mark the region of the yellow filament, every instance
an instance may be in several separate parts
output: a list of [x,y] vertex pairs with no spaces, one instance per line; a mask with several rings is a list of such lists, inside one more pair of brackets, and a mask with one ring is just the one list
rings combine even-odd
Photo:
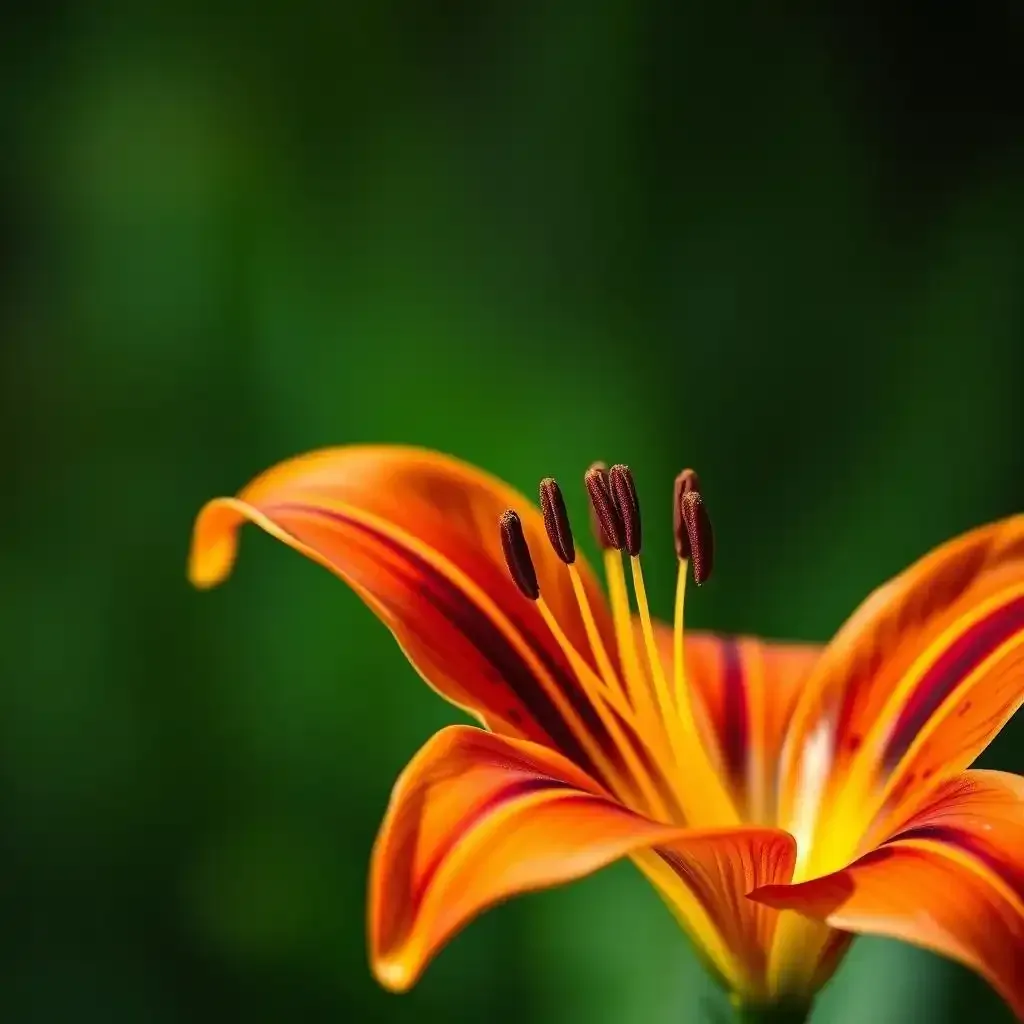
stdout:
[[569,565],[568,568],[589,642],[602,680],[611,692],[612,701],[618,709],[624,713],[628,713],[628,709],[623,705],[618,676],[612,664],[598,629],[587,594],[578,570],[575,565]]
[[685,714],[684,708],[690,708],[690,716],[694,717],[685,681],[685,667],[683,647],[684,632],[683,630],[686,588],[689,565],[689,560],[679,560],[678,567],[674,610],[673,649],[673,683],[675,702],[681,716]]
[[[660,713],[652,696],[645,672],[641,665],[630,608],[630,604],[621,556],[617,550],[609,549],[605,551],[605,565],[614,624],[626,690],[633,708],[638,730],[643,736],[656,763],[663,766],[666,777],[671,782],[674,758],[665,733],[664,716]],[[673,785],[673,799],[681,812],[683,808]]]
[[605,569],[620,661],[628,695],[634,708],[639,709],[650,704],[647,693],[647,689],[635,642],[627,587],[620,554],[616,549],[607,549],[604,554]]
[[709,756],[697,725],[692,690],[686,684],[683,623],[688,562],[682,559],[679,563],[677,580],[673,636],[674,687],[677,714],[675,718],[677,742],[682,749],[688,776],[681,793],[688,820],[699,821],[702,826],[719,827],[736,825],[740,819],[732,798]]
[[661,713],[670,740],[679,760],[678,731],[674,726],[675,718],[672,712],[672,702],[664,670],[654,634],[639,556],[634,555],[630,558],[634,590],[650,671],[650,679],[656,705]]
[[[599,679],[568,639],[551,610],[542,597],[536,601],[539,610],[550,630],[581,682],[594,698],[591,703],[626,763],[627,775],[625,781],[633,783],[637,788],[637,793],[644,802],[648,811],[661,820],[667,822],[673,820],[667,806],[648,772],[644,767],[636,751],[623,732],[617,715],[604,703]],[[613,769],[607,775],[609,781],[622,779],[622,773]]]
[[[690,736],[685,735],[680,717],[676,712],[655,638],[639,556],[631,556],[632,574],[639,616],[649,663],[652,695],[659,711],[663,732],[667,738],[676,769],[671,775],[675,782],[674,789],[689,823],[714,826],[735,823],[735,817],[709,820],[704,810],[704,789],[709,786],[708,794],[712,808],[719,779],[707,759],[695,728]],[[689,739],[691,749],[686,748]]]
[[[618,779],[621,774],[595,739],[575,708],[566,695],[547,672],[537,672],[536,678],[549,698],[602,776],[610,780]],[[545,619],[551,624],[554,620],[550,610],[542,600],[538,600],[538,605]],[[561,632],[555,623],[556,639]],[[568,640],[561,634],[567,645]]]

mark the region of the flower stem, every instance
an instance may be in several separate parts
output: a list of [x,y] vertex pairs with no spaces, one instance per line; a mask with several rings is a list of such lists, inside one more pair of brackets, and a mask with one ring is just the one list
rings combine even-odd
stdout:
[[737,1024],[806,1024],[810,1017],[811,1007],[809,1003],[791,1001],[762,1005],[750,1005],[740,1004],[736,1005],[734,1018]]

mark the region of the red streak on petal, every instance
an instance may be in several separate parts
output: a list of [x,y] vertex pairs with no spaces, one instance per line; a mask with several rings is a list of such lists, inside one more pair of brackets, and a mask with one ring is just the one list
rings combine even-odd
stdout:
[[1024,596],[1020,596],[995,609],[966,630],[936,661],[924,674],[901,713],[883,754],[883,763],[889,771],[898,764],[920,731],[946,698],[992,653],[1003,643],[1024,628]]

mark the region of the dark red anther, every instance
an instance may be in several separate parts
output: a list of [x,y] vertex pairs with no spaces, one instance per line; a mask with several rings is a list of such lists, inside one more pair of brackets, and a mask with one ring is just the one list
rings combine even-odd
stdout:
[[513,580],[524,596],[533,601],[539,598],[540,590],[535,568],[525,536],[519,515],[514,510],[508,510],[500,517],[500,528],[502,548],[508,570]]
[[575,560],[575,551],[574,540],[566,507],[560,487],[554,479],[549,477],[541,481],[540,488],[540,501],[544,523],[548,538],[558,557],[565,563],[571,565]]
[[694,470],[685,468],[676,478],[674,487],[673,504],[673,532],[677,557],[681,560],[689,559],[691,555],[691,549],[687,529],[683,520],[681,503],[684,496],[692,491],[699,492],[700,488],[699,478]]
[[642,537],[640,513],[634,480],[630,469],[623,465],[615,465],[609,472],[609,483],[613,504],[623,525],[624,531],[624,546],[631,556],[638,556],[641,549]]
[[710,519],[700,493],[694,490],[683,494],[680,502],[681,516],[687,533],[694,580],[697,585],[703,584],[709,577],[713,568],[714,548],[713,532]]
[[595,463],[585,475],[585,482],[591,502],[592,523],[596,537],[603,548],[621,550],[625,544],[623,524],[612,499],[607,468],[601,463]]

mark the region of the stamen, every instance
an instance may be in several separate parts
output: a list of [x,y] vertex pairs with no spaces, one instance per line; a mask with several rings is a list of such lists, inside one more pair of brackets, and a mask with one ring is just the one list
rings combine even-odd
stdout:
[[591,605],[581,576],[575,565],[569,565],[568,569],[588,640],[596,662],[600,676],[609,694],[613,699],[618,709],[624,713],[628,713],[628,702],[624,701],[618,674],[612,664],[603,640],[598,629]]
[[[618,757],[603,747],[566,692],[551,680],[542,680],[546,693],[609,785],[618,790],[625,788],[653,816],[666,820],[680,820],[668,805],[674,800],[685,818],[715,826],[736,824],[738,817],[729,789],[717,773],[686,684],[682,624],[686,577],[691,562],[698,585],[707,579],[713,563],[713,536],[695,472],[687,471],[677,477],[674,508],[676,550],[680,556],[675,625],[672,691],[658,649],[640,562],[642,523],[634,478],[627,466],[617,465],[609,471],[595,463],[585,477],[596,535],[604,551],[621,673],[613,665],[599,631],[582,577],[576,566],[575,543],[562,492],[554,479],[546,478],[540,485],[540,500],[548,541],[567,567],[593,657],[589,661],[573,645],[541,595],[540,584],[520,517],[510,509],[500,519],[502,549],[510,575],[525,597],[533,601],[598,716]],[[641,663],[621,554],[622,549],[629,551],[633,585],[647,665]]]
[[634,634],[629,596],[621,557],[618,550],[609,547],[604,553],[605,570],[620,662],[625,679],[626,689],[633,707],[639,709],[650,705],[646,682],[641,665]]
[[639,559],[642,540],[642,529],[639,503],[632,473],[626,465],[614,465],[609,473],[609,483],[613,505],[623,525],[624,544],[630,555],[634,590],[650,668],[650,678],[655,688],[655,702],[663,709],[667,708],[668,690],[654,638],[650,614]]
[[[535,568],[519,515],[513,510],[506,510],[500,518],[501,543],[509,573],[524,596],[536,603],[541,615],[549,627],[583,685],[591,684],[591,690],[600,695],[600,687],[592,685],[599,682],[593,672],[574,649],[541,596]],[[545,692],[587,754],[610,785],[624,781],[622,771],[614,765],[563,690],[545,675],[538,678]],[[601,699],[592,702],[618,748],[626,747],[620,729]],[[647,804],[652,809],[664,813],[663,803]],[[637,792],[643,799],[649,795],[645,789]],[[657,798],[651,785],[651,793]]]
[[605,690],[596,675],[572,644],[546,602],[541,597],[537,602],[537,606],[556,641],[569,661],[581,683],[593,696],[592,704],[627,765],[625,776],[620,772],[614,776],[630,784],[652,814],[664,821],[670,821],[672,817],[667,806],[648,772],[643,766],[635,749],[623,733],[620,716],[622,712],[609,706]]
[[685,680],[685,667],[683,647],[684,637],[683,624],[688,563],[693,553],[683,513],[683,500],[687,494],[699,491],[699,479],[693,469],[686,469],[677,475],[674,486],[673,507],[673,525],[675,544],[679,565],[677,576],[673,639],[673,687],[676,706],[680,713],[692,715]]
[[680,715],[694,717],[685,680],[684,639],[684,613],[687,576],[687,562],[680,558],[677,576],[673,636],[673,676],[675,703]]
[[688,754],[687,763],[693,776],[693,797],[701,803],[704,818],[720,825],[732,825],[738,821],[738,813],[733,798],[716,770],[698,725],[693,690],[687,686],[684,649],[684,611],[688,568],[692,559],[695,579],[701,584],[710,572],[711,533],[709,521],[701,499],[697,474],[690,468],[677,475],[674,490],[674,527],[676,550],[679,557],[673,629],[673,695],[677,718],[678,733]]
[[[614,550],[614,546],[608,538],[595,509],[592,496],[588,508],[591,528],[593,535],[602,551]],[[594,486],[600,489],[602,493],[610,494],[608,483],[608,474],[607,465],[602,462],[594,462],[585,477],[589,494],[591,489],[588,477],[595,473],[596,479]]]
[[677,556],[681,560],[688,560],[691,556],[691,547],[687,530],[682,514],[682,498],[692,491],[700,491],[699,479],[695,471],[687,468],[676,477],[673,498],[673,531]]
[[639,557],[634,555],[631,559],[632,577],[640,621],[650,669],[650,677],[653,687],[653,696],[665,725],[672,746],[678,761],[682,754],[680,749],[678,731],[674,728],[675,720],[667,681],[653,630],[653,626]]
[[736,825],[739,817],[734,801],[712,760],[697,724],[693,689],[687,686],[685,670],[683,616],[687,569],[687,561],[680,561],[677,583],[673,637],[674,687],[674,700],[679,741],[687,752],[686,763],[690,773],[689,784],[684,794],[686,811],[692,815],[695,803],[701,807],[699,819],[714,827]]
[[683,493],[687,493],[690,491],[701,491],[700,481],[697,472],[691,468],[687,468],[682,471],[678,477]]
[[594,463],[585,476],[585,483],[590,497],[594,527],[599,542],[603,548],[621,550],[625,544],[623,523],[612,499],[608,472],[601,463]]
[[571,566],[575,560],[575,546],[565,502],[560,487],[554,479],[549,477],[541,481],[540,488],[540,501],[545,528],[551,545],[562,561]]
[[541,595],[535,568],[524,533],[520,516],[513,510],[505,510],[500,519],[500,529],[502,548],[508,570],[513,580],[523,595],[532,601],[537,601]]
[[585,476],[585,484],[590,498],[592,526],[599,543],[604,550],[605,568],[620,664],[631,704],[639,711],[646,703],[648,710],[653,711],[646,692],[647,686],[635,641],[628,592],[620,552],[625,544],[624,526],[612,497],[608,471],[604,463],[597,462],[592,465]]
[[648,771],[623,733],[622,722],[631,719],[631,711],[600,635],[582,579],[575,565],[575,549],[571,526],[561,489],[553,478],[545,478],[540,484],[540,500],[545,528],[551,545],[568,569],[590,647],[598,667],[598,674],[586,663],[567,636],[543,598],[537,600],[538,607],[550,630],[581,682],[590,693],[597,712],[622,753],[628,769],[628,780],[651,811],[666,820],[670,819],[669,810]]
[[692,490],[683,494],[680,501],[681,514],[688,538],[695,583],[700,586],[709,578],[713,567],[714,547],[714,540],[711,522],[699,491]]
[[617,674],[612,664],[598,629],[582,579],[575,565],[575,546],[568,514],[560,487],[554,479],[549,477],[541,481],[540,488],[540,500],[544,522],[549,541],[561,560],[566,563],[592,653],[596,662],[606,696],[620,712],[628,714],[628,705],[624,703]]
[[635,558],[640,553],[642,541],[641,521],[635,483],[630,469],[623,465],[615,465],[609,472],[609,483],[612,501],[624,528],[624,545],[630,556]]
[[625,544],[630,556],[633,585],[649,668],[648,681],[648,707],[661,724],[661,731],[668,742],[669,751],[678,766],[683,763],[684,754],[672,707],[672,700],[654,633],[639,555],[642,541],[642,527],[639,503],[632,473],[627,466],[617,465],[610,470],[609,477],[612,499],[624,527]]
[[654,633],[639,555],[642,544],[642,521],[634,479],[628,467],[616,464],[609,472],[609,481],[613,502],[624,527],[625,548],[629,551],[634,593],[649,666],[648,683],[648,707],[661,724],[661,731],[668,744],[668,750],[677,766],[682,764],[685,756],[672,707],[672,699]]

